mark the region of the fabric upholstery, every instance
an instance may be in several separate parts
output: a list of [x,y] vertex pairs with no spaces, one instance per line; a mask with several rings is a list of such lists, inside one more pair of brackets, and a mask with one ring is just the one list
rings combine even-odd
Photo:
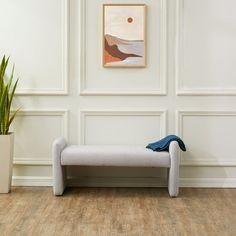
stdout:
[[61,165],[70,165],[93,166],[109,166],[146,167],[170,167],[170,156],[168,152],[154,152],[144,147],[134,146],[100,146],[84,145],[80,146],[72,145],[74,146],[69,146],[64,149],[61,154]]
[[171,197],[175,197],[178,196],[179,188],[179,171],[180,155],[180,151],[179,146],[177,141],[174,141],[170,143],[169,152],[170,153],[171,165],[169,170],[168,183],[168,190]]
[[64,191],[66,184],[66,169],[65,167],[61,165],[61,154],[62,150],[67,146],[66,142],[63,138],[59,138],[54,141],[52,150],[53,168],[53,191],[55,195],[62,195]]

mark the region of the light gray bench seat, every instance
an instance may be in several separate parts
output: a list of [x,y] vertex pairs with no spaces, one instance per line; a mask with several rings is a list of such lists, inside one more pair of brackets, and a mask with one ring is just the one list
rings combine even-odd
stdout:
[[53,191],[55,195],[62,195],[66,186],[67,179],[66,172],[66,166],[71,166],[75,165],[80,166],[103,166],[138,167],[164,167],[168,168],[168,190],[171,197],[177,197],[179,190],[179,166],[180,150],[177,142],[173,141],[170,143],[169,152],[154,152],[144,147],[136,146],[119,145],[115,146],[105,145],[67,145],[66,139],[60,138],[54,141],[52,150],[53,160]]
[[170,157],[168,152],[162,152],[158,153],[144,147],[136,146],[110,146],[84,145],[82,146],[72,145],[67,147],[62,151],[61,156],[61,165],[69,165],[92,166],[115,166],[138,167],[170,167]]

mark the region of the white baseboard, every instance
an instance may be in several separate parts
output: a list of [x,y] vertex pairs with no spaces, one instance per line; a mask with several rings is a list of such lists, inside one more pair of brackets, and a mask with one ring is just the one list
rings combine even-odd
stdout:
[[[167,187],[167,180],[162,178],[148,178],[130,177],[132,178],[126,177],[82,177],[74,179],[68,179],[68,186],[89,187]],[[236,178],[180,178],[180,187],[205,188],[236,188]],[[12,183],[13,186],[52,186],[52,177],[26,176],[13,176]]]
[[180,186],[183,187],[203,188],[236,188],[236,178],[181,178],[180,181]]
[[12,186],[52,186],[52,177],[48,177],[34,176],[13,176],[12,181]]

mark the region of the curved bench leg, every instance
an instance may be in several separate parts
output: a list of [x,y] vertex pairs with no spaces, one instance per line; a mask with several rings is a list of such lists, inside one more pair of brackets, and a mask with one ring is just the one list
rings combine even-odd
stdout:
[[178,143],[175,141],[174,141],[170,143],[170,145],[169,150],[171,162],[170,167],[168,171],[168,187],[169,195],[172,197],[177,197],[179,192],[179,169],[180,155],[180,151]]
[[53,144],[52,152],[53,160],[53,191],[54,195],[62,195],[66,186],[66,167],[61,165],[61,154],[62,150],[67,146],[66,141],[62,138],[58,138],[60,139],[55,140]]

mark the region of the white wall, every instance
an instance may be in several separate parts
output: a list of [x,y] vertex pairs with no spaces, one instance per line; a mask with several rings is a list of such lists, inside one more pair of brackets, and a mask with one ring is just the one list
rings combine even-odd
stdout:
[[[146,3],[148,7],[147,32],[148,43],[147,52],[147,69],[122,69],[102,68],[101,61],[102,3],[120,3],[118,0],[103,1],[99,0],[20,0],[1,0],[0,17],[0,55],[7,54],[16,65],[16,73],[21,78],[14,107],[23,107],[12,128],[16,132],[13,185],[52,185],[51,154],[52,141],[59,136],[67,137],[70,143],[101,144],[137,144],[144,145],[168,134],[175,133],[181,136],[186,144],[188,151],[182,155],[181,168],[181,186],[236,187],[236,157],[234,153],[234,140],[236,129],[236,74],[235,65],[236,45],[236,19],[235,15],[236,1],[229,0],[129,0],[130,3]],[[151,168],[106,168],[90,167],[76,168],[70,168],[71,184],[98,186],[160,186],[165,185],[166,170]]]

